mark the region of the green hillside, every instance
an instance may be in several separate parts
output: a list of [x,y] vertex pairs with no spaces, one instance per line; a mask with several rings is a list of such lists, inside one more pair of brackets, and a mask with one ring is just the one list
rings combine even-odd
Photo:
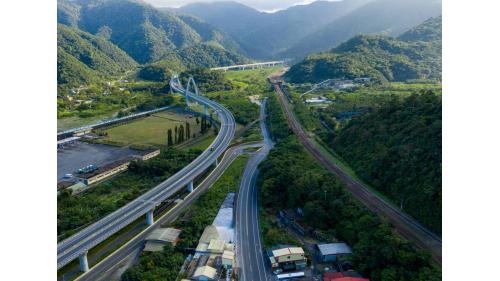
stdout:
[[59,24],[57,37],[58,47],[58,84],[67,84],[71,86],[75,86],[84,83],[94,82],[100,77],[107,77],[113,75],[118,75],[137,66],[137,63],[123,51],[105,39],[74,28]]
[[[311,55],[292,67],[285,76],[294,83],[311,82],[316,82],[331,78],[352,78],[368,76],[384,81],[403,81],[419,79],[441,80],[441,51],[440,28],[436,28],[436,23],[441,24],[440,20],[429,20],[407,33],[401,38],[417,38],[415,34],[421,39],[426,38],[432,41],[405,41],[394,38],[376,35],[358,35],[330,51]],[[427,28],[431,24],[434,28]]]
[[58,5],[58,19],[60,23],[68,24],[93,34],[97,34],[107,38],[123,50],[138,62],[143,64],[157,61],[169,56],[174,51],[187,47],[209,42],[217,44],[221,48],[235,51],[239,48],[237,43],[228,36],[201,21],[188,16],[180,17],[173,12],[161,11],[142,1],[128,0],[59,0]]
[[440,235],[441,231],[441,156],[442,104],[441,97],[432,93],[415,94],[403,100],[394,99],[372,112],[353,119],[346,126],[335,133],[334,138],[330,140],[330,144],[335,150],[356,172],[361,178],[385,195],[424,225]]

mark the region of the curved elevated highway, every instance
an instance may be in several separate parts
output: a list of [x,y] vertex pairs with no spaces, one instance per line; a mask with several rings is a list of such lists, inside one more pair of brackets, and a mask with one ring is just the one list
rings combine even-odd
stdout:
[[160,203],[170,197],[179,190],[188,186],[188,190],[192,190],[193,179],[209,168],[226,149],[233,138],[235,131],[235,121],[231,112],[223,106],[208,99],[183,88],[176,76],[170,82],[171,89],[187,97],[188,98],[214,110],[220,122],[220,129],[218,135],[210,146],[210,148],[206,150],[193,161],[181,170],[149,191],[112,213],[63,241],[57,244],[57,268],[59,269],[76,258],[80,258],[80,266],[83,271],[88,271],[88,266],[86,255],[89,250],[140,217],[146,215],[149,224],[153,224],[152,212]]

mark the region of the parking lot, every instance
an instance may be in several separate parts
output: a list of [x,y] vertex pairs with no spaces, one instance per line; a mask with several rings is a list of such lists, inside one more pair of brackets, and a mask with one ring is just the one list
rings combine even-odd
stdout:
[[137,152],[126,147],[123,148],[99,144],[92,144],[78,141],[73,144],[68,145],[61,149],[58,149],[57,158],[57,178],[59,182],[63,178],[65,174],[74,174],[75,171],[85,166],[93,164],[99,167],[115,161],[122,158],[136,154]]

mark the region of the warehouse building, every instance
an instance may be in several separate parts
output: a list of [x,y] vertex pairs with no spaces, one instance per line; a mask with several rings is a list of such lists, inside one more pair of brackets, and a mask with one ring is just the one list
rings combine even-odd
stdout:
[[330,243],[326,244],[317,244],[319,259],[323,262],[335,262],[343,258],[352,254],[352,251],[350,247],[345,243]]
[[146,242],[144,250],[148,252],[153,252],[162,251],[166,244],[170,244],[175,245],[178,241],[181,230],[173,228],[160,228],[152,231],[146,238]]
[[83,181],[86,185],[90,185],[96,183],[119,173],[127,170],[130,163],[133,159],[132,157],[126,157],[126,158],[104,166],[97,169],[91,172],[87,173],[82,173],[77,176],[79,180]]
[[278,247],[271,249],[267,251],[270,263],[273,271],[280,270],[300,270],[304,269],[307,265],[307,259],[303,250],[301,247],[286,246],[284,247]]

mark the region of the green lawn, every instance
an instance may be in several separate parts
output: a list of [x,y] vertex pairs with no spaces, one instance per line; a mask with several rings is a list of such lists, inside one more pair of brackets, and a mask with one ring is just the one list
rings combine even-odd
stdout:
[[167,132],[170,128],[174,133],[174,128],[181,125],[186,126],[186,122],[190,123],[191,133],[199,137],[200,125],[196,123],[196,119],[191,115],[183,115],[170,111],[163,111],[165,112],[156,113],[151,116],[129,123],[121,125],[104,130],[107,135],[104,139],[104,141],[119,143],[123,145],[167,145]]

